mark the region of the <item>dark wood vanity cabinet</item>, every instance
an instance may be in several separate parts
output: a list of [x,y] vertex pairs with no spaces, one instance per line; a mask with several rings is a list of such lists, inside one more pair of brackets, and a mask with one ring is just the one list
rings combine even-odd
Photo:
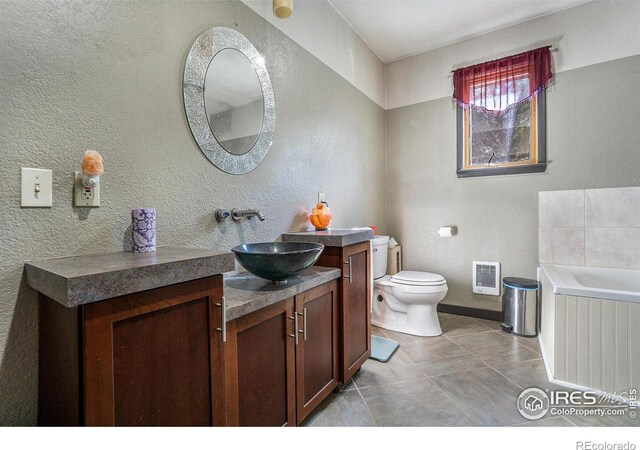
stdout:
[[226,375],[227,385],[227,421],[228,425],[253,426],[293,426],[299,424],[339,383],[338,281],[334,280],[299,294],[292,298],[264,308],[227,323]]
[[316,264],[317,265],[341,269],[342,275],[339,285],[340,307],[340,337],[342,350],[341,355],[340,381],[344,384],[355,374],[370,356],[371,352],[371,319],[370,300],[371,296],[370,249],[369,241],[362,242],[343,247],[326,247]]
[[338,281],[335,280],[295,296],[295,309],[298,316],[298,344],[296,348],[296,398],[297,424],[301,422],[338,386],[340,362],[339,353],[339,312]]
[[227,370],[227,424],[233,426],[274,426],[295,425],[295,344],[293,336],[294,332],[294,299],[288,299],[246,315],[227,323],[227,348],[225,365]]
[[[118,296],[109,276],[96,275],[95,284],[75,275],[85,260],[100,267],[111,260],[124,261],[123,265],[139,264],[140,256],[110,254],[67,261],[74,269],[66,272],[60,261],[35,263],[29,267],[32,284],[39,287],[39,349],[38,424],[46,426],[267,426],[298,425],[339,385],[341,361],[339,279],[337,269],[314,268],[291,285],[274,286],[267,281],[245,276],[223,280],[223,275],[209,275],[189,281]],[[175,257],[179,262],[185,251],[168,249],[150,259]],[[217,258],[227,256],[204,252],[206,266],[203,270],[210,273]],[[142,286],[156,286],[155,269],[147,274]],[[64,274],[72,285],[57,286],[58,272]],[[191,261],[183,269],[197,271],[199,266]],[[216,270],[227,269],[229,261],[223,261]],[[224,323],[228,313],[235,319]],[[232,298],[225,301],[223,290]],[[104,300],[90,301],[100,295]]]
[[224,350],[220,331],[221,321],[222,275],[197,280],[70,308],[64,306],[44,296],[40,298],[39,425],[136,426],[156,425],[173,426],[224,425],[226,421],[223,356]]

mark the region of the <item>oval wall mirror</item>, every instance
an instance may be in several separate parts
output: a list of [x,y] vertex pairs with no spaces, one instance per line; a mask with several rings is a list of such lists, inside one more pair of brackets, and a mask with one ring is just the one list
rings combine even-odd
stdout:
[[204,98],[206,114],[209,121],[209,125],[218,143],[227,151],[235,155],[243,155],[254,146],[262,128],[264,103],[260,82],[251,63],[244,54],[234,49],[224,49],[217,53],[212,60],[206,74],[204,89]]
[[256,168],[265,157],[272,142],[275,120],[275,100],[270,78],[263,59],[248,39],[235,30],[224,27],[217,27],[206,31],[199,36],[189,52],[185,66],[183,86],[184,101],[187,118],[193,136],[204,155],[215,165],[223,171],[234,174],[245,174]]

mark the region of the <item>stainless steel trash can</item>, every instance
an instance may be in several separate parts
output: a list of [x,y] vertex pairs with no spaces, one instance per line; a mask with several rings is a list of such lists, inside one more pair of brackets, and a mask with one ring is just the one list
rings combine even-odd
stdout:
[[539,294],[539,283],[535,280],[513,277],[504,277],[503,282],[502,313],[502,323],[501,325],[503,330],[520,336],[531,337],[537,336],[538,328]]

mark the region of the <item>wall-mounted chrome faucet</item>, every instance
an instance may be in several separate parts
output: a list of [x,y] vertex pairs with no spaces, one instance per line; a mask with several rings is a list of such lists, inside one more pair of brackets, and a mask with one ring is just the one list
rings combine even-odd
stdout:
[[265,217],[259,210],[253,209],[242,210],[235,208],[231,212],[231,216],[234,221],[238,221],[245,217],[249,219],[255,216],[261,221],[265,221]]
[[259,210],[253,209],[242,210],[235,208],[230,211],[223,209],[217,209],[215,212],[215,218],[220,222],[224,221],[230,217],[235,221],[240,221],[244,217],[250,219],[255,216],[261,221],[265,221],[265,216]]

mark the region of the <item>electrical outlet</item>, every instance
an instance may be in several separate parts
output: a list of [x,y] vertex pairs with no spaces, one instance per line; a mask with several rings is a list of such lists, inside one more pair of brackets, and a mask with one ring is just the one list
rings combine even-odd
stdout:
[[82,183],[83,174],[79,172],[75,172],[74,195],[74,207],[100,207],[100,184],[92,188],[85,187]]
[[88,201],[92,201],[94,198],[94,188],[88,188],[83,186],[81,196],[82,196],[82,200]]

